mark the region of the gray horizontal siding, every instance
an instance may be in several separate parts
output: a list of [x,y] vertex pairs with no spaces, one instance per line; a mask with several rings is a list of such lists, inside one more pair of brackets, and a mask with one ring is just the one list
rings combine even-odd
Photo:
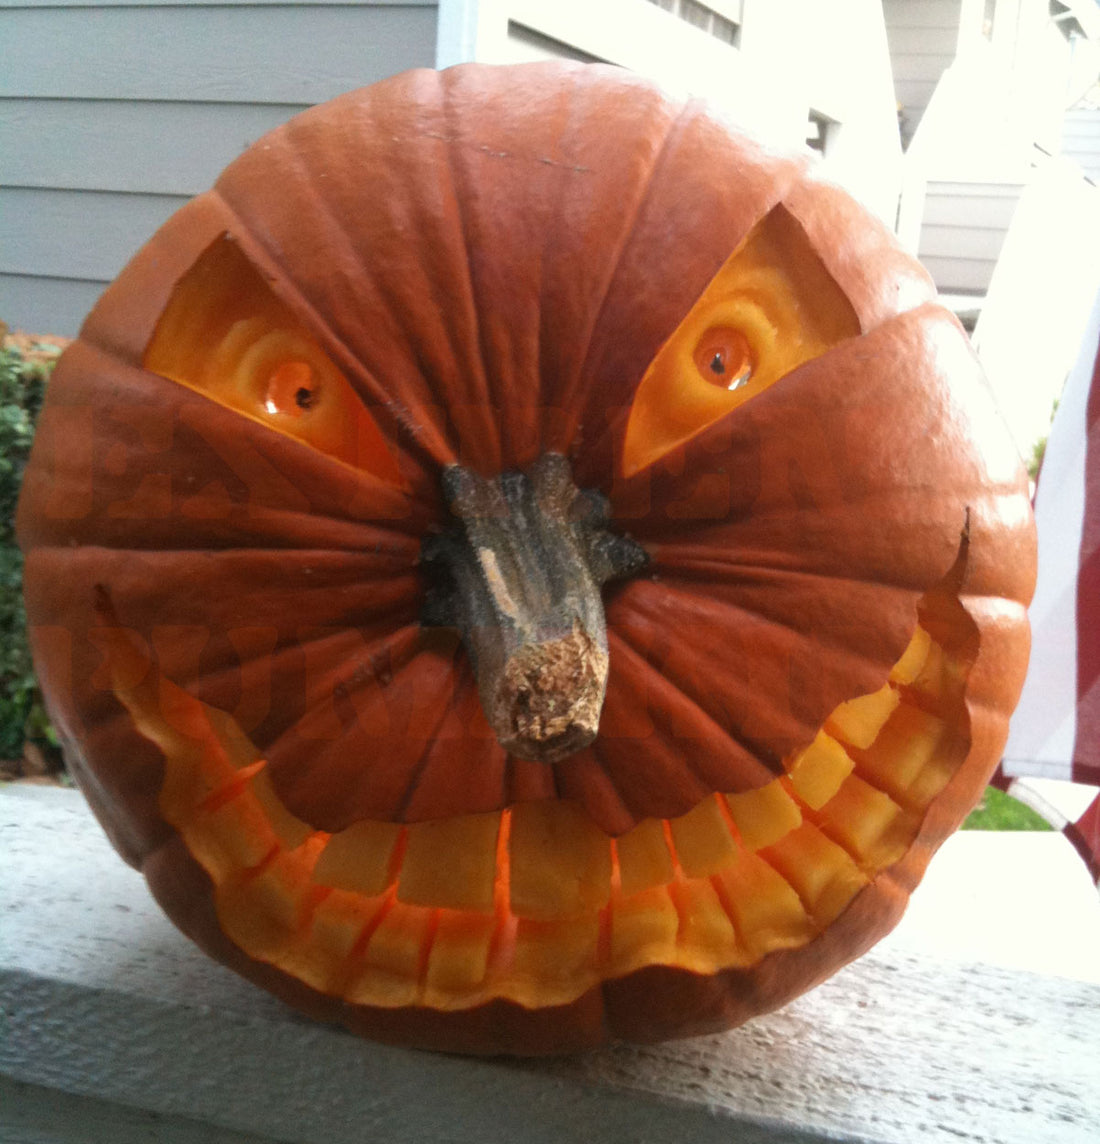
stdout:
[[[109,6],[102,0],[0,0],[0,9],[11,8],[63,8],[82,7],[86,8],[121,7],[211,7],[211,0],[110,0]],[[438,7],[438,0],[217,0],[217,6],[224,7],[332,6],[337,5],[362,6],[366,3],[376,7]]]
[[907,147],[943,73],[952,63],[956,55],[961,14],[961,0],[884,0],[883,9],[897,101],[903,107],[902,142]]
[[226,165],[255,140],[307,105],[158,102],[110,100],[0,99],[0,152],[4,182],[9,186],[190,195],[207,189]]
[[106,5],[96,0],[0,0],[0,319],[40,333],[74,334],[99,293],[157,228],[192,195],[208,187],[222,169],[256,139],[306,106],[415,66],[434,65],[438,5],[432,0],[299,0],[258,4],[245,0],[111,0]]
[[15,188],[0,188],[0,272],[106,281],[115,277],[132,254],[177,210],[188,201],[186,196],[132,194]]
[[1021,184],[934,182],[927,187],[918,254],[941,291],[985,294],[1022,190]]
[[72,8],[11,8],[0,11],[0,39],[7,57],[0,71],[0,96],[55,98],[314,103],[414,66],[434,65],[436,11],[432,7],[313,5],[306,7],[264,6],[203,7],[191,6]]
[[37,275],[19,275],[0,272],[0,318],[12,328],[43,334],[75,337],[85,317],[92,308],[105,287],[107,282],[73,279],[60,279]]

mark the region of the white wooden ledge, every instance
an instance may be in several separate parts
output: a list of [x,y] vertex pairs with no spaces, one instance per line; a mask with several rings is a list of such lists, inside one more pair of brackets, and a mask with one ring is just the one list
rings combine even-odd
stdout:
[[804,1141],[965,1142],[1093,1144],[1100,1140],[1100,903],[1078,859],[1059,835],[959,835],[944,846],[899,930],[863,959],[785,1009],[731,1033],[651,1048],[620,1048],[553,1062],[479,1061],[378,1046],[305,1020],[202,956],[161,916],[139,876],[117,859],[75,791],[10,786],[0,790],[0,1139],[6,1144],[128,1144],[149,1140],[180,1144],[282,1141],[298,1144],[480,1144],[590,1140],[627,1144]]

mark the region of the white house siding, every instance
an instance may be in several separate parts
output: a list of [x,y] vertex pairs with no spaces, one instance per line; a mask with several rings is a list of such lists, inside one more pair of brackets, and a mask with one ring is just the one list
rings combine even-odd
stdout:
[[[828,173],[893,224],[900,181],[900,152],[881,0],[782,0],[548,0],[469,0],[471,17],[454,37],[455,49],[441,52],[441,63],[452,62],[464,54],[488,62],[508,63],[553,56],[610,62],[652,78],[677,95],[704,98],[732,119],[778,146],[799,147],[806,142],[811,111],[826,118],[832,125],[825,151]],[[443,0],[441,17],[451,5],[460,0]]]
[[940,292],[985,295],[1010,223],[1023,189],[1022,183],[930,182],[926,189],[918,255],[931,274]]
[[896,98],[899,105],[903,146],[908,144],[940,78],[956,57],[963,0],[882,0],[893,73]]
[[1100,185],[1100,108],[1078,108],[1067,111],[1063,123],[1061,153],[1078,164],[1091,181]]
[[150,234],[192,195],[208,187],[221,169],[260,135],[311,104],[414,66],[433,66],[436,46],[435,0],[372,0],[271,2],[179,0],[114,0],[110,6],[79,0],[0,0],[0,318],[12,326],[60,335],[73,335],[100,292]]

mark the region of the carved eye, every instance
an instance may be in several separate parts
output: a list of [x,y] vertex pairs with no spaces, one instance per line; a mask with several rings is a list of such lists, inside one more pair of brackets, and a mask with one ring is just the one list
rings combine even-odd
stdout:
[[403,483],[398,466],[368,408],[313,336],[227,235],[208,247],[175,287],[144,356],[145,368],[198,391],[204,395],[327,454],[398,486]]
[[849,301],[828,273],[799,223],[780,205],[760,221],[714,277],[686,317],[658,353],[639,384],[628,420],[621,463],[625,477],[638,473],[719,420],[811,358],[819,356],[844,339],[860,334],[858,319]]
[[752,378],[754,367],[752,351],[747,338],[739,329],[719,327],[708,331],[697,345],[694,356],[695,365],[701,375],[707,382],[727,391],[733,391],[746,385]]

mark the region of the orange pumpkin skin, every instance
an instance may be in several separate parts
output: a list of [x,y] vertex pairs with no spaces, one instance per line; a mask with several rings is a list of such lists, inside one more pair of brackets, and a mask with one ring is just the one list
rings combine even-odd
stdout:
[[[998,759],[1026,666],[1035,545],[1025,478],[961,328],[935,301],[932,283],[878,222],[797,156],[773,153],[693,104],[678,106],[644,82],[612,69],[550,65],[409,73],[305,113],[256,144],[153,237],[106,293],[56,371],[20,506],[27,606],[39,673],[74,774],[121,855],[143,870],[166,913],[209,954],[311,1014],[383,1040],[467,1052],[545,1053],[715,1031],[781,1005],[863,952],[894,925],[931,855],[976,801]],[[291,956],[226,935],[225,879],[166,809],[173,762],[141,713],[165,702],[163,687],[183,688],[185,713],[226,712],[257,750],[283,812],[313,831],[298,855],[367,821],[417,826],[562,800],[617,844],[588,965],[571,988],[515,983],[441,1006],[416,997],[372,1004],[294,970]],[[677,825],[709,799],[782,784],[812,838],[846,838],[828,803],[802,802],[794,763],[849,700],[879,691],[910,648],[919,619],[960,681],[957,705],[942,710],[907,677],[890,684],[912,712],[945,722],[958,748],[933,793],[898,803],[909,830],[897,854],[854,863],[849,897],[806,935],[749,958],[613,961],[624,839],[653,819]],[[611,664],[600,734],[591,746],[552,766],[507,757],[487,729],[466,655],[450,637],[420,631],[420,542],[445,521],[439,473],[455,461],[486,476],[528,467],[547,452],[568,456],[577,484],[609,495],[614,524],[648,549],[649,569],[605,594]],[[853,329],[638,469],[627,441],[642,381],[656,393],[659,357],[715,278],[755,234],[800,251],[782,273],[825,275]],[[221,257],[251,266],[275,313],[289,312],[369,413],[364,437],[321,446],[156,370],[192,268]],[[669,877],[681,935],[689,924],[688,893],[729,894],[722,872],[692,874],[684,858]],[[405,889],[391,881],[384,911],[364,928],[342,967],[364,957]],[[720,799],[734,845],[782,866],[782,841],[752,848]],[[875,741],[847,745],[862,782],[876,775]],[[305,894],[310,910],[337,899],[326,883]],[[498,932],[489,945],[489,978],[504,957]],[[427,933],[453,916],[435,906]],[[434,935],[413,956],[429,962]]]

